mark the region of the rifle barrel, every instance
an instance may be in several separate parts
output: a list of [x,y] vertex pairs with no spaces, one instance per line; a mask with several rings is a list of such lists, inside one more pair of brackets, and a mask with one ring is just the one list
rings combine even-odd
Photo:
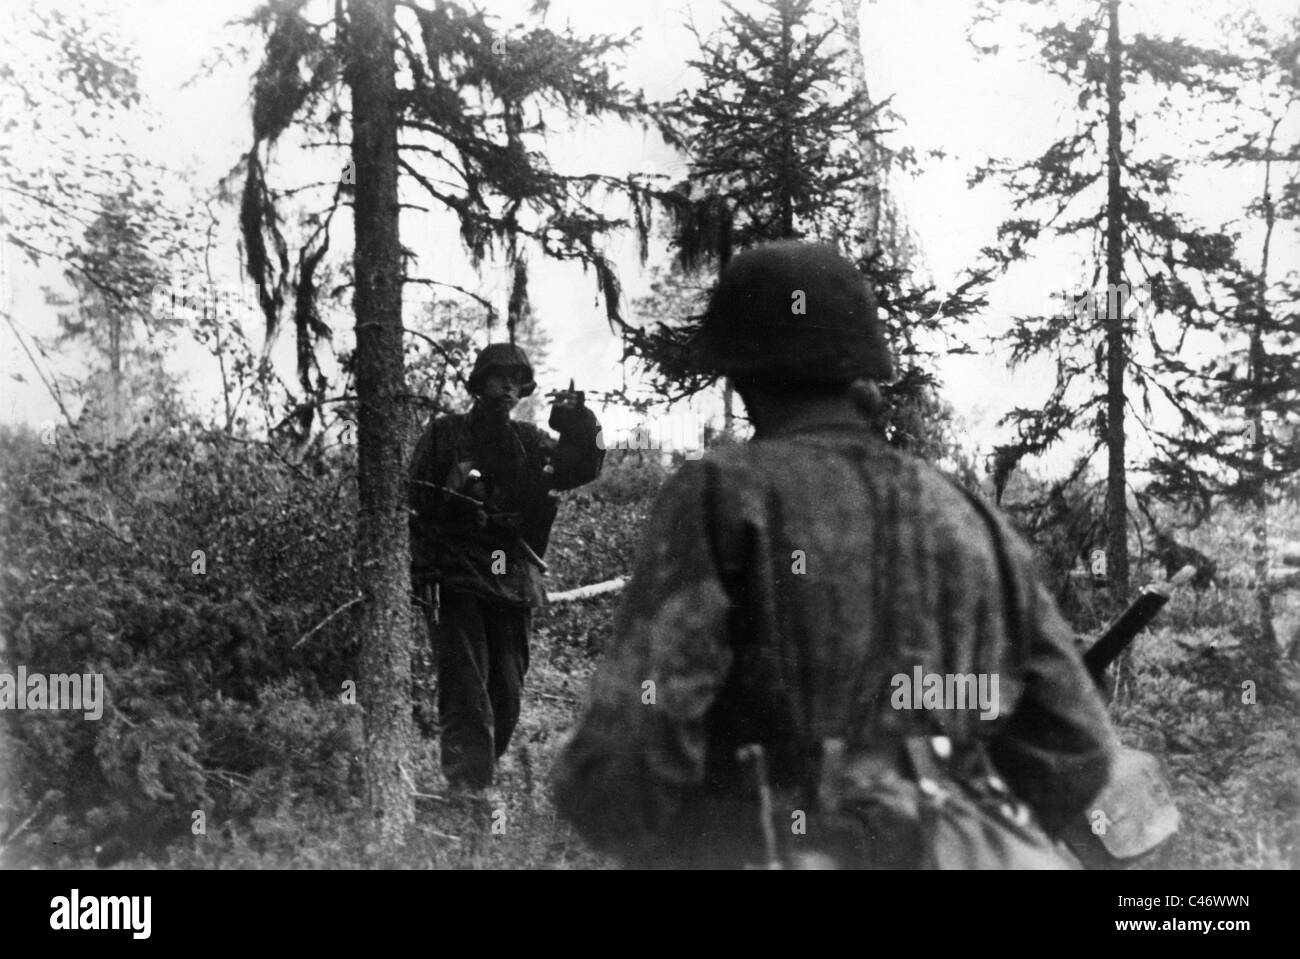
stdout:
[[1171,595],[1161,583],[1146,586],[1136,599],[1110,623],[1099,639],[1083,655],[1084,664],[1094,679],[1100,680],[1106,668],[1118,658],[1143,628],[1147,626],[1168,601]]

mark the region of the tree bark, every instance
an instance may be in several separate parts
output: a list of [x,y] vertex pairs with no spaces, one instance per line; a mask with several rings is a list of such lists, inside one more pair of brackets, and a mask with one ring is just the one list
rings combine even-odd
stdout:
[[1271,244],[1276,215],[1271,193],[1273,146],[1280,119],[1272,124],[1265,151],[1265,178],[1262,200],[1265,217],[1265,228],[1260,271],[1256,288],[1249,352],[1250,396],[1247,418],[1250,425],[1251,457],[1256,474],[1253,480],[1253,546],[1255,598],[1259,629],[1259,649],[1269,657],[1278,654],[1277,638],[1273,622],[1272,594],[1268,582],[1268,491],[1265,483],[1267,446],[1262,406],[1258,398],[1267,384],[1267,357],[1264,341],[1264,330],[1269,318],[1266,301]]
[[780,219],[780,237],[785,238],[794,238],[794,147],[793,112],[788,108],[791,94],[793,43],[792,31],[794,15],[788,5],[782,4],[779,11],[782,29],[780,78],[781,104],[777,119],[781,140],[781,166],[778,202]]
[[357,699],[365,714],[367,798],[374,840],[385,853],[399,846],[414,818],[413,789],[408,784],[411,731],[410,681],[411,677],[409,548],[405,485],[405,380],[401,307],[402,263],[399,230],[394,34],[394,0],[348,0],[349,55],[347,81],[352,93],[352,158],[354,166],[356,389],[358,400],[358,484],[360,508],[357,545],[363,601],[361,673]]
[[[862,117],[857,132],[857,148],[860,162],[866,175],[864,191],[859,203],[858,229],[862,236],[862,254],[864,259],[870,259],[881,247],[880,230],[887,162],[886,155],[876,145],[869,117]],[[861,46],[860,10],[861,0],[841,0],[841,17],[854,93],[866,107],[870,105],[866,68]]]
[[1107,478],[1107,570],[1114,605],[1121,606],[1127,601],[1129,589],[1129,564],[1128,560],[1125,441],[1126,302],[1123,275],[1124,194],[1121,185],[1121,150],[1122,48],[1119,31],[1119,0],[1108,0],[1107,79],[1107,125],[1108,173],[1106,245],[1107,307],[1105,319],[1107,362],[1106,402],[1108,459]]

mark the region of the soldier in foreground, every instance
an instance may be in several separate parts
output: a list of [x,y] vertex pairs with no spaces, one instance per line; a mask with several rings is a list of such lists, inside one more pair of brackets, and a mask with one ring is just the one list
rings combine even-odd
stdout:
[[511,409],[535,389],[532,367],[523,351],[513,344],[492,344],[479,353],[467,386],[476,399],[469,413],[435,417],[425,430],[413,454],[410,472],[412,583],[417,596],[421,596],[438,657],[438,703],[442,769],[451,788],[476,792],[492,784],[496,760],[504,753],[519,718],[523,678],[528,666],[532,610],[544,603],[542,559],[558,504],[553,492],[583,485],[598,476],[604,456],[596,441],[601,426],[576,391],[556,393],[549,424],[560,433],[559,441],[531,424],[510,419]]
[[[1009,850],[1025,836],[1039,864],[1063,864],[1048,839],[1081,813],[1106,781],[1118,740],[1064,622],[1037,577],[1029,550],[996,513],[932,467],[884,443],[869,425],[880,402],[874,383],[891,378],[891,361],[869,288],[855,267],[829,247],[783,241],[741,253],[724,270],[700,332],[701,355],[711,371],[730,376],[756,430],[753,442],[686,464],[665,486],[651,516],[607,655],[595,674],[588,707],[557,762],[554,780],[556,807],[594,845],[635,866],[729,867],[799,861],[847,867],[1031,865]],[[953,833],[947,849],[928,810],[943,808],[935,796],[968,796],[977,785],[1005,822]],[[973,676],[994,701],[951,702],[952,676]],[[760,758],[758,784],[746,757]]]

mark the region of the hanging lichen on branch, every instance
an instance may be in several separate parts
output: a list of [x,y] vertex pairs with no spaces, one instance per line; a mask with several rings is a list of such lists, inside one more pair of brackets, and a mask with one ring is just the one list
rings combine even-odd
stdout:
[[[653,108],[613,79],[611,59],[626,50],[634,37],[582,36],[537,25],[501,30],[491,16],[450,3],[397,3],[393,42],[398,64],[398,84],[393,102],[399,132],[398,163],[404,186],[454,214],[461,244],[475,267],[501,256],[513,271],[506,316],[511,337],[527,319],[527,251],[530,247],[553,259],[572,260],[595,272],[595,287],[612,330],[629,330],[620,310],[620,283],[602,248],[605,236],[626,228],[634,230],[645,258],[653,205],[665,199],[648,177],[562,171],[551,167],[542,138],[559,120],[618,119],[648,124],[658,119]],[[294,414],[299,430],[312,428],[313,396],[323,396],[326,384],[314,354],[318,342],[330,336],[318,307],[319,278],[328,267],[329,221],[336,207],[353,203],[351,185],[315,184],[278,192],[267,181],[265,150],[295,123],[337,141],[348,117],[339,44],[349,20],[341,5],[321,24],[306,20],[303,0],[271,0],[244,21],[266,36],[266,56],[254,79],[253,146],[246,157],[240,217],[249,274],[256,287],[268,334],[274,335],[289,297],[293,295],[299,383],[308,396]],[[300,244],[289,241],[280,200],[333,186],[333,198],[301,218],[310,238]],[[420,275],[414,263],[425,250],[407,250],[403,282],[458,286]],[[631,205],[631,217],[610,213],[611,203]],[[489,304],[489,322],[498,314]]]

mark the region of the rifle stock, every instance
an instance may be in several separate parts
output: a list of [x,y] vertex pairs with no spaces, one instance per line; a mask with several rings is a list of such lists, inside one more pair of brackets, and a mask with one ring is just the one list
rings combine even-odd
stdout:
[[[1072,851],[1088,868],[1110,868],[1154,850],[1177,832],[1181,819],[1156,756],[1121,745],[1109,783],[1093,801],[1086,816],[1081,815],[1067,833],[1066,840]],[[1148,585],[1124,611],[1110,623],[1099,639],[1083,655],[1084,664],[1099,686],[1106,668],[1116,660],[1167,603],[1174,589],[1191,580],[1197,570],[1187,565],[1167,582]],[[1095,831],[1098,812],[1102,815],[1100,833]]]
[[1186,582],[1195,575],[1195,569],[1187,565],[1166,583],[1156,583],[1146,586],[1134,601],[1109,624],[1099,639],[1083,655],[1084,664],[1094,679],[1099,681],[1107,667],[1114,662],[1167,603],[1174,589]]

